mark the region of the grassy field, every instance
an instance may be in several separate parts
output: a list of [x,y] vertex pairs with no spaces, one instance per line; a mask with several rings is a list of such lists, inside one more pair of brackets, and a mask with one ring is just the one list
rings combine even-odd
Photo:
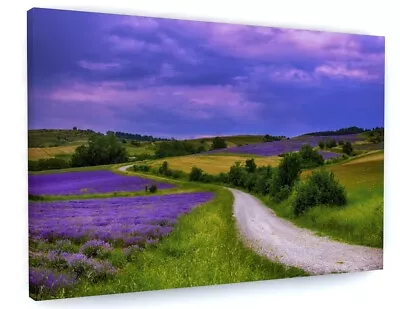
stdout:
[[[114,249],[109,260],[120,269],[115,278],[96,284],[84,280],[70,291],[60,291],[54,298],[96,295],[186,287],[232,283],[303,276],[308,275],[303,271],[296,268],[283,266],[258,255],[244,245],[239,238],[232,215],[232,206],[233,198],[230,192],[224,189],[213,186],[200,185],[203,190],[216,192],[216,198],[212,201],[195,209],[189,214],[180,218],[176,227],[169,237],[163,239],[157,246],[150,246],[136,256],[133,262],[126,261],[121,249]],[[38,246],[42,250],[46,250],[46,244],[33,244],[31,250],[35,251]]]
[[29,160],[33,160],[46,159],[53,158],[60,155],[72,155],[77,147],[79,146],[77,145],[69,145],[65,146],[52,147],[36,148],[28,148],[28,156]]
[[[384,183],[384,169],[383,152],[379,152],[352,160],[339,164],[332,165],[328,167],[345,187],[348,194],[348,203],[346,206],[337,208],[333,207],[315,207],[299,217],[294,217],[291,205],[293,201],[293,197],[279,204],[274,203],[266,197],[262,198],[265,203],[274,210],[278,215],[291,220],[297,225],[311,229],[323,235],[329,235],[336,239],[351,243],[376,247],[383,247],[383,205]],[[302,174],[302,179],[304,179],[311,173],[307,171]]]
[[235,162],[239,161],[244,162],[248,158],[254,158],[257,166],[269,165],[273,166],[277,166],[279,163],[281,158],[277,156],[269,157],[263,157],[236,155],[191,155],[189,156],[175,157],[171,158],[167,158],[148,162],[153,166],[160,166],[162,162],[167,161],[171,169],[181,170],[185,172],[190,172],[192,167],[195,166],[202,169],[206,172],[212,174],[217,174],[221,172],[228,172],[230,168]]

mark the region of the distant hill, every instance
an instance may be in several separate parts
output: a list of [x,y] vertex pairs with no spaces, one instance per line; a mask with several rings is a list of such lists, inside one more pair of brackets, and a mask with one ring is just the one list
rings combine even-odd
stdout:
[[367,129],[360,128],[360,127],[353,126],[351,127],[343,128],[336,130],[321,131],[304,134],[302,135],[321,136],[325,136],[344,135],[356,134],[382,129],[383,131],[383,128],[379,128]]
[[92,134],[99,134],[92,130],[82,130],[78,129],[74,130],[42,129],[38,130],[28,130],[28,148],[36,148],[53,147],[69,145],[76,145],[81,144],[87,142],[88,137]]
[[[227,143],[229,148],[230,147],[239,146],[249,144],[259,143],[263,142],[264,135],[233,135],[231,136],[221,136]],[[200,138],[188,140],[189,141],[194,142],[197,144],[201,144],[205,143],[207,144],[211,144],[214,137],[206,137],[204,138]]]

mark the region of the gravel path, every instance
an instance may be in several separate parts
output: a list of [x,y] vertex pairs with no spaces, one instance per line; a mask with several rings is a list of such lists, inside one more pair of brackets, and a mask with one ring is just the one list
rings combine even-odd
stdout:
[[309,230],[300,228],[289,222],[276,216],[272,210],[266,207],[257,199],[251,195],[235,189],[229,189],[234,195],[234,213],[240,232],[252,248],[258,253],[271,259],[287,265],[299,267],[312,274],[324,274],[336,272],[351,272],[367,270],[383,269],[383,249],[351,245],[331,240],[327,237],[319,237]]
[[132,164],[128,165],[122,166],[118,168],[118,171],[124,172],[128,171],[126,170],[132,166],[134,165]]

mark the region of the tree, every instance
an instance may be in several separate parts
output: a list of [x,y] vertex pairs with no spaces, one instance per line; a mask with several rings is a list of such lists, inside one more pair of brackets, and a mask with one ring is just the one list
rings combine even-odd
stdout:
[[218,136],[213,139],[211,149],[222,149],[227,148],[227,145],[224,139],[220,137],[219,138]]
[[324,149],[325,147],[325,145],[324,141],[320,141],[319,143],[319,147],[320,149]]
[[254,159],[252,157],[251,159],[247,159],[245,163],[245,167],[248,172],[251,173],[255,172],[257,168],[257,166]]
[[308,144],[303,144],[299,152],[302,162],[302,167],[305,168],[309,168],[319,166],[324,164],[324,160],[322,156]]
[[328,148],[332,148],[337,146],[336,140],[335,139],[331,139],[326,142],[326,147]]
[[77,129],[76,125],[75,127],[74,125],[73,130],[76,131]]
[[342,149],[343,153],[348,154],[346,155],[351,155],[353,152],[353,148],[351,142],[348,141],[343,144]]
[[193,166],[189,175],[189,180],[192,181],[200,181],[203,175],[203,170],[194,166]]
[[128,155],[126,150],[116,138],[114,135],[93,135],[89,137],[89,143],[87,146],[83,145],[78,147],[75,151],[71,159],[71,165],[76,167],[81,166],[90,166],[110,164],[126,162],[128,159]]

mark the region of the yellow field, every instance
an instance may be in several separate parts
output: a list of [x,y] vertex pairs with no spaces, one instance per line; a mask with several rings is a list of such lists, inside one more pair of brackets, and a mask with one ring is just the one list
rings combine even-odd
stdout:
[[[328,169],[332,171],[337,179],[348,189],[363,187],[366,187],[372,190],[379,186],[383,186],[384,174],[384,152],[380,152],[364,156],[361,157],[342,164],[336,164],[328,167]],[[306,176],[311,174],[310,169],[302,173],[301,177],[304,179]]]
[[380,152],[376,153],[358,158],[359,159],[352,160],[342,165],[349,165],[361,163],[365,162],[378,161],[383,161],[384,159],[384,154],[383,152]]
[[79,145],[69,145],[67,146],[50,147],[42,148],[28,148],[28,156],[29,160],[33,160],[46,159],[55,157],[55,155],[59,155],[72,154]]
[[[214,155],[194,156],[186,156],[170,158],[161,159],[153,162],[152,166],[157,166],[161,165],[163,161],[167,161],[171,169],[181,170],[185,172],[190,172],[192,167],[195,166],[202,169],[207,173],[212,174],[217,174],[221,172],[228,172],[230,168],[235,162],[239,161],[244,163],[247,158],[242,156],[228,156]],[[261,157],[254,158],[257,166],[267,166],[265,165],[277,166],[279,163],[281,158],[277,156],[273,156],[259,158]]]

